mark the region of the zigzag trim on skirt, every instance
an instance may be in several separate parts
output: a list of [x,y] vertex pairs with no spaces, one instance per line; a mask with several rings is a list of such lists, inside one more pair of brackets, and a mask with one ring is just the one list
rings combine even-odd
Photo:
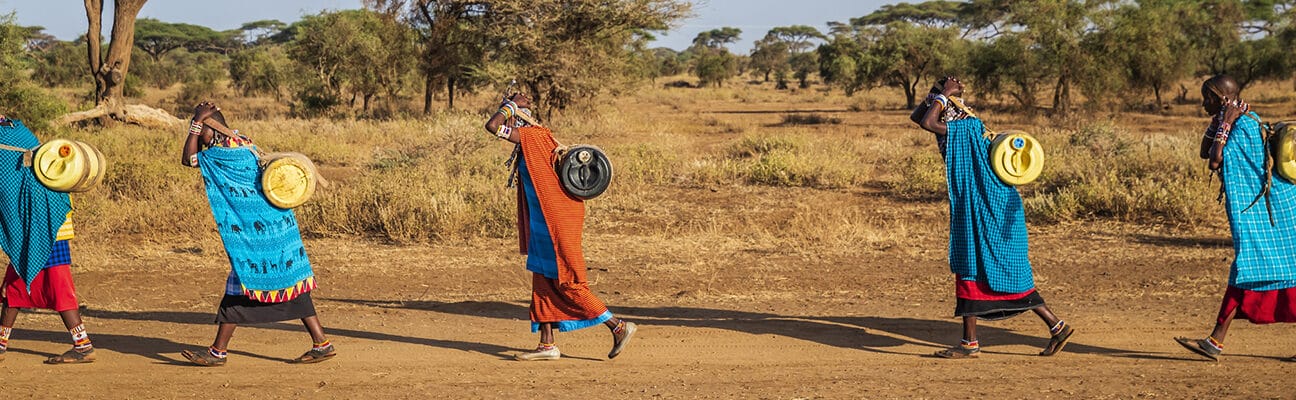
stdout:
[[316,288],[316,283],[313,276],[307,278],[293,286],[288,288],[276,290],[250,290],[243,286],[243,294],[256,301],[266,303],[278,303],[290,301],[303,294],[311,291]]

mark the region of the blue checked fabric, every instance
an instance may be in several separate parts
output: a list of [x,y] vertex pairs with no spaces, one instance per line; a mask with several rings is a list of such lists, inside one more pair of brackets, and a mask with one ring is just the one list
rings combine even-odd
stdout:
[[1234,125],[1224,148],[1222,173],[1227,210],[1236,258],[1231,267],[1229,285],[1248,290],[1272,290],[1296,287],[1296,186],[1281,177],[1273,176],[1269,198],[1275,224],[1271,225],[1264,198],[1248,209],[1247,208],[1261,191],[1264,174],[1265,149],[1258,115],[1252,113],[1238,119]]
[[69,242],[65,240],[55,242],[51,249],[51,253],[48,260],[45,264],[44,268],[48,268],[58,266],[71,264],[71,258]]
[[1003,293],[1023,293],[1035,287],[1028,255],[1028,237],[1022,201],[1016,189],[1002,182],[992,171],[989,156],[989,141],[982,136],[985,128],[979,119],[969,118],[948,123],[945,151],[946,174],[950,206],[949,260],[952,273],[961,277],[974,277],[978,280],[987,282],[993,291]]
[[238,278],[238,276],[232,269],[228,276],[226,281],[224,294],[229,295],[240,296],[244,295],[241,283]]
[[[23,154],[15,151],[0,150],[0,246],[8,256],[17,274],[29,285],[46,265],[55,246],[57,231],[66,219],[71,207],[69,194],[51,191],[39,182],[29,166],[24,166],[22,160]],[[0,125],[0,144],[26,149],[30,149],[39,145],[39,140],[19,121],[14,120],[12,126]]]

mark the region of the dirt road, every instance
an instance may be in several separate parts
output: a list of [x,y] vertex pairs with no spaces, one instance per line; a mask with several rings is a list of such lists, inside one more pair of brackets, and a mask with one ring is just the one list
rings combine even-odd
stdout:
[[512,354],[536,344],[526,319],[529,280],[507,238],[462,245],[390,245],[351,239],[312,239],[307,242],[323,286],[314,294],[321,316],[341,353],[334,361],[301,367],[284,363],[306,349],[309,339],[297,322],[240,328],[234,337],[229,365],[220,369],[184,366],[178,352],[208,345],[215,329],[211,322],[227,268],[218,242],[121,244],[87,237],[74,242],[75,275],[99,361],[91,365],[47,366],[40,361],[67,348],[68,336],[52,313],[26,313],[20,318],[7,359],[0,363],[1,392],[16,398],[525,398],[857,398],[1296,398],[1291,381],[1296,364],[1280,361],[1296,353],[1296,326],[1235,324],[1223,362],[1203,362],[1172,342],[1173,335],[1206,335],[1223,290],[1231,248],[1224,227],[1181,229],[1083,223],[1032,230],[1032,256],[1041,292],[1056,312],[1079,330],[1065,352],[1049,359],[1034,355],[1046,341],[1044,325],[1031,315],[981,325],[984,354],[980,360],[943,361],[927,355],[959,339],[950,278],[944,259],[944,203],[916,203],[872,198],[870,193],[809,194],[788,189],[732,189],[661,194],[698,208],[715,208],[714,197],[800,199],[784,204],[785,209],[835,202],[871,204],[917,222],[905,225],[901,245],[870,244],[836,250],[788,243],[760,235],[632,235],[634,217],[615,230],[593,210],[594,229],[586,236],[593,286],[618,313],[642,325],[640,333],[622,357],[608,362],[609,334],[600,327],[558,336],[565,360],[526,364],[510,360]]

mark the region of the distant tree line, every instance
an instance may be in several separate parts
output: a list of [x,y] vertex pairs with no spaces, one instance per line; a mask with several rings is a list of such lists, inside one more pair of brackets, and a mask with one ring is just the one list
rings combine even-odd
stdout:
[[[690,13],[689,2],[674,0],[540,0],[523,3],[499,0],[366,0],[364,9],[320,12],[292,23],[270,20],[249,22],[237,29],[221,32],[203,26],[129,17],[134,26],[132,69],[121,68],[125,97],[139,96],[143,87],[167,88],[180,83],[181,91],[171,101],[175,108],[186,106],[215,91],[217,83],[226,81],[241,94],[269,96],[291,102],[294,113],[305,116],[322,115],[350,108],[365,114],[390,114],[406,101],[422,94],[424,112],[431,112],[439,100],[453,108],[455,95],[516,80],[550,113],[604,93],[619,91],[652,75],[645,66],[657,60],[645,44],[654,39],[651,33],[665,31]],[[91,82],[86,64],[87,38],[59,42],[40,27],[19,27],[10,19],[4,22],[15,39],[5,54],[21,60],[14,73],[45,87],[74,87]]]
[[[402,105],[421,101],[423,112],[455,107],[456,96],[517,80],[547,112],[559,111],[605,93],[620,93],[638,82],[688,73],[697,77],[698,86],[721,86],[743,75],[785,90],[821,84],[851,94],[879,86],[901,89],[911,107],[936,77],[952,74],[968,77],[978,93],[1012,102],[1026,109],[1049,108],[1061,112],[1086,104],[1141,104],[1150,96],[1156,105],[1186,100],[1192,89],[1179,84],[1192,76],[1229,72],[1245,86],[1257,81],[1290,79],[1296,67],[1296,0],[1005,0],[933,1],[887,5],[868,15],[828,24],[827,32],[805,25],[775,27],[759,38],[748,55],[729,51],[744,32],[734,27],[700,32],[684,51],[650,47],[654,33],[663,32],[690,15],[690,2],[681,0],[366,0],[364,9],[322,12],[291,23],[272,20],[254,21],[228,31],[130,16],[134,34],[128,54],[90,73],[85,55],[113,51],[84,37],[61,42],[37,27],[16,26],[11,15],[0,22],[0,77],[11,83],[0,89],[0,98],[25,100],[44,116],[64,109],[37,87],[79,87],[96,82],[96,94],[86,96],[98,105],[109,89],[137,98],[145,87],[182,87],[165,105],[176,111],[214,93],[223,82],[244,95],[273,97],[290,104],[295,115],[310,116],[350,113],[380,116],[403,112]],[[113,0],[135,6],[145,0]]]
[[1156,105],[1165,104],[1172,93],[1184,102],[1190,88],[1174,85],[1193,76],[1228,72],[1245,85],[1258,81],[1288,79],[1296,68],[1296,0],[975,0],[968,2],[933,1],[884,6],[872,14],[841,23],[831,23],[828,39],[817,48],[819,72],[825,82],[849,93],[868,87],[888,86],[902,89],[911,108],[935,78],[948,74],[967,76],[978,91],[1009,98],[1023,108],[1041,108],[1046,100],[1054,111],[1063,112],[1078,105],[1076,93],[1091,101],[1127,105],[1133,92],[1153,96]]
[[1167,103],[1170,95],[1184,102],[1190,89],[1178,84],[1188,77],[1228,72],[1245,85],[1258,81],[1289,79],[1296,68],[1296,0],[974,0],[970,1],[932,1],[886,5],[871,14],[840,22],[828,22],[828,33],[803,24],[773,28],[758,40],[748,55],[733,55],[724,47],[738,41],[740,30],[725,27],[699,34],[690,48],[678,53],[662,48],[655,53],[659,76],[689,70],[705,85],[717,85],[747,72],[762,83],[774,80],[777,88],[787,88],[793,79],[800,88],[809,87],[812,72],[821,82],[849,94],[875,87],[894,87],[903,91],[911,108],[936,78],[952,73],[969,78],[977,91],[1008,99],[1026,109],[1048,107],[1061,112],[1077,106],[1078,93],[1093,103],[1128,105],[1150,95],[1157,106]]

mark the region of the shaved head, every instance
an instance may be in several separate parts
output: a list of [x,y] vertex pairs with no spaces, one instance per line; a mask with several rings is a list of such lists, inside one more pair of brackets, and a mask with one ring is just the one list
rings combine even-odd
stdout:
[[1237,99],[1240,94],[1240,86],[1236,80],[1232,77],[1227,75],[1222,74],[1212,77],[1203,83],[1204,92],[1208,91],[1219,97],[1224,98]]

